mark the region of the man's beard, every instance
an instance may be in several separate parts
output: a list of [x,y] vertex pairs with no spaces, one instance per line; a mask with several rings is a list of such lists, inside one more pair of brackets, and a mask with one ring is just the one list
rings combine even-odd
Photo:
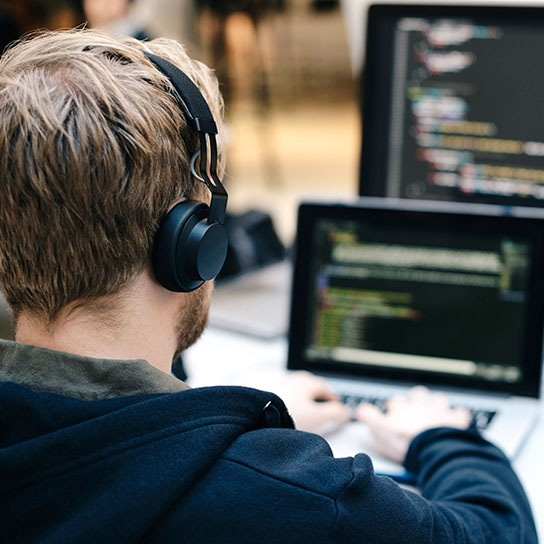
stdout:
[[196,342],[203,332],[207,324],[211,294],[213,287],[213,282],[207,282],[194,291],[186,293],[184,306],[180,310],[178,318],[178,325],[176,330],[177,340],[177,348],[174,356],[174,360],[178,358],[186,349]]

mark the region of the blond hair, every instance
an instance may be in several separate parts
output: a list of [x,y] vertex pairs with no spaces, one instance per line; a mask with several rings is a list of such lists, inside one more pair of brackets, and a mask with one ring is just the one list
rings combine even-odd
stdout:
[[157,54],[175,64],[189,76],[201,90],[211,109],[221,133],[222,102],[215,77],[206,66],[190,58],[179,43],[164,39],[142,42],[129,38],[118,40],[96,31],[78,30],[40,33],[15,45],[4,54],[0,63],[0,286],[15,316],[24,310],[49,323],[63,310],[75,304],[83,305],[120,292],[148,263],[154,235],[161,217],[179,195],[205,200],[205,189],[189,178],[189,158],[199,145],[195,136],[187,127],[168,80],[144,57],[143,50]]

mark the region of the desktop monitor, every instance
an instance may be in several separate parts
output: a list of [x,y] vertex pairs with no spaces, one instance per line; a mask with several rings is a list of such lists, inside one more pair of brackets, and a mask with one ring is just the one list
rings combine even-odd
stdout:
[[363,72],[362,101],[363,134],[360,172],[359,195],[544,207],[544,8],[493,6],[383,4],[369,8],[365,67]]

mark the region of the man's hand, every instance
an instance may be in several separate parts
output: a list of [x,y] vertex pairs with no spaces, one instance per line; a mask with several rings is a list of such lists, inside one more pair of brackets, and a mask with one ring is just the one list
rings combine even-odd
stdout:
[[350,411],[338,398],[336,394],[332,391],[325,380],[306,371],[298,371],[288,376],[278,387],[276,391],[283,399],[297,426],[300,430],[322,434],[329,432],[350,420]]
[[386,413],[382,412],[374,406],[369,404],[360,404],[356,410],[356,417],[369,426],[374,438],[374,447],[380,453],[395,461],[402,463],[413,438],[420,433],[428,429],[438,427],[451,427],[464,429],[469,426],[471,419],[470,413],[464,408],[451,409],[446,395],[439,393],[432,393],[424,387],[415,387],[409,391],[406,396],[392,398],[386,404]]

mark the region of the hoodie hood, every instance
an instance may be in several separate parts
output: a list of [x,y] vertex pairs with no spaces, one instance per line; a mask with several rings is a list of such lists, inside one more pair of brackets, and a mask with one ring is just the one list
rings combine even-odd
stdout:
[[84,358],[2,341],[0,349],[0,477],[2,482],[0,516],[10,542],[81,542],[92,541],[125,542],[142,539],[183,495],[242,433],[268,426],[292,427],[292,423],[281,400],[272,394],[246,388],[216,387],[193,389],[153,368],[144,361],[113,361]]

